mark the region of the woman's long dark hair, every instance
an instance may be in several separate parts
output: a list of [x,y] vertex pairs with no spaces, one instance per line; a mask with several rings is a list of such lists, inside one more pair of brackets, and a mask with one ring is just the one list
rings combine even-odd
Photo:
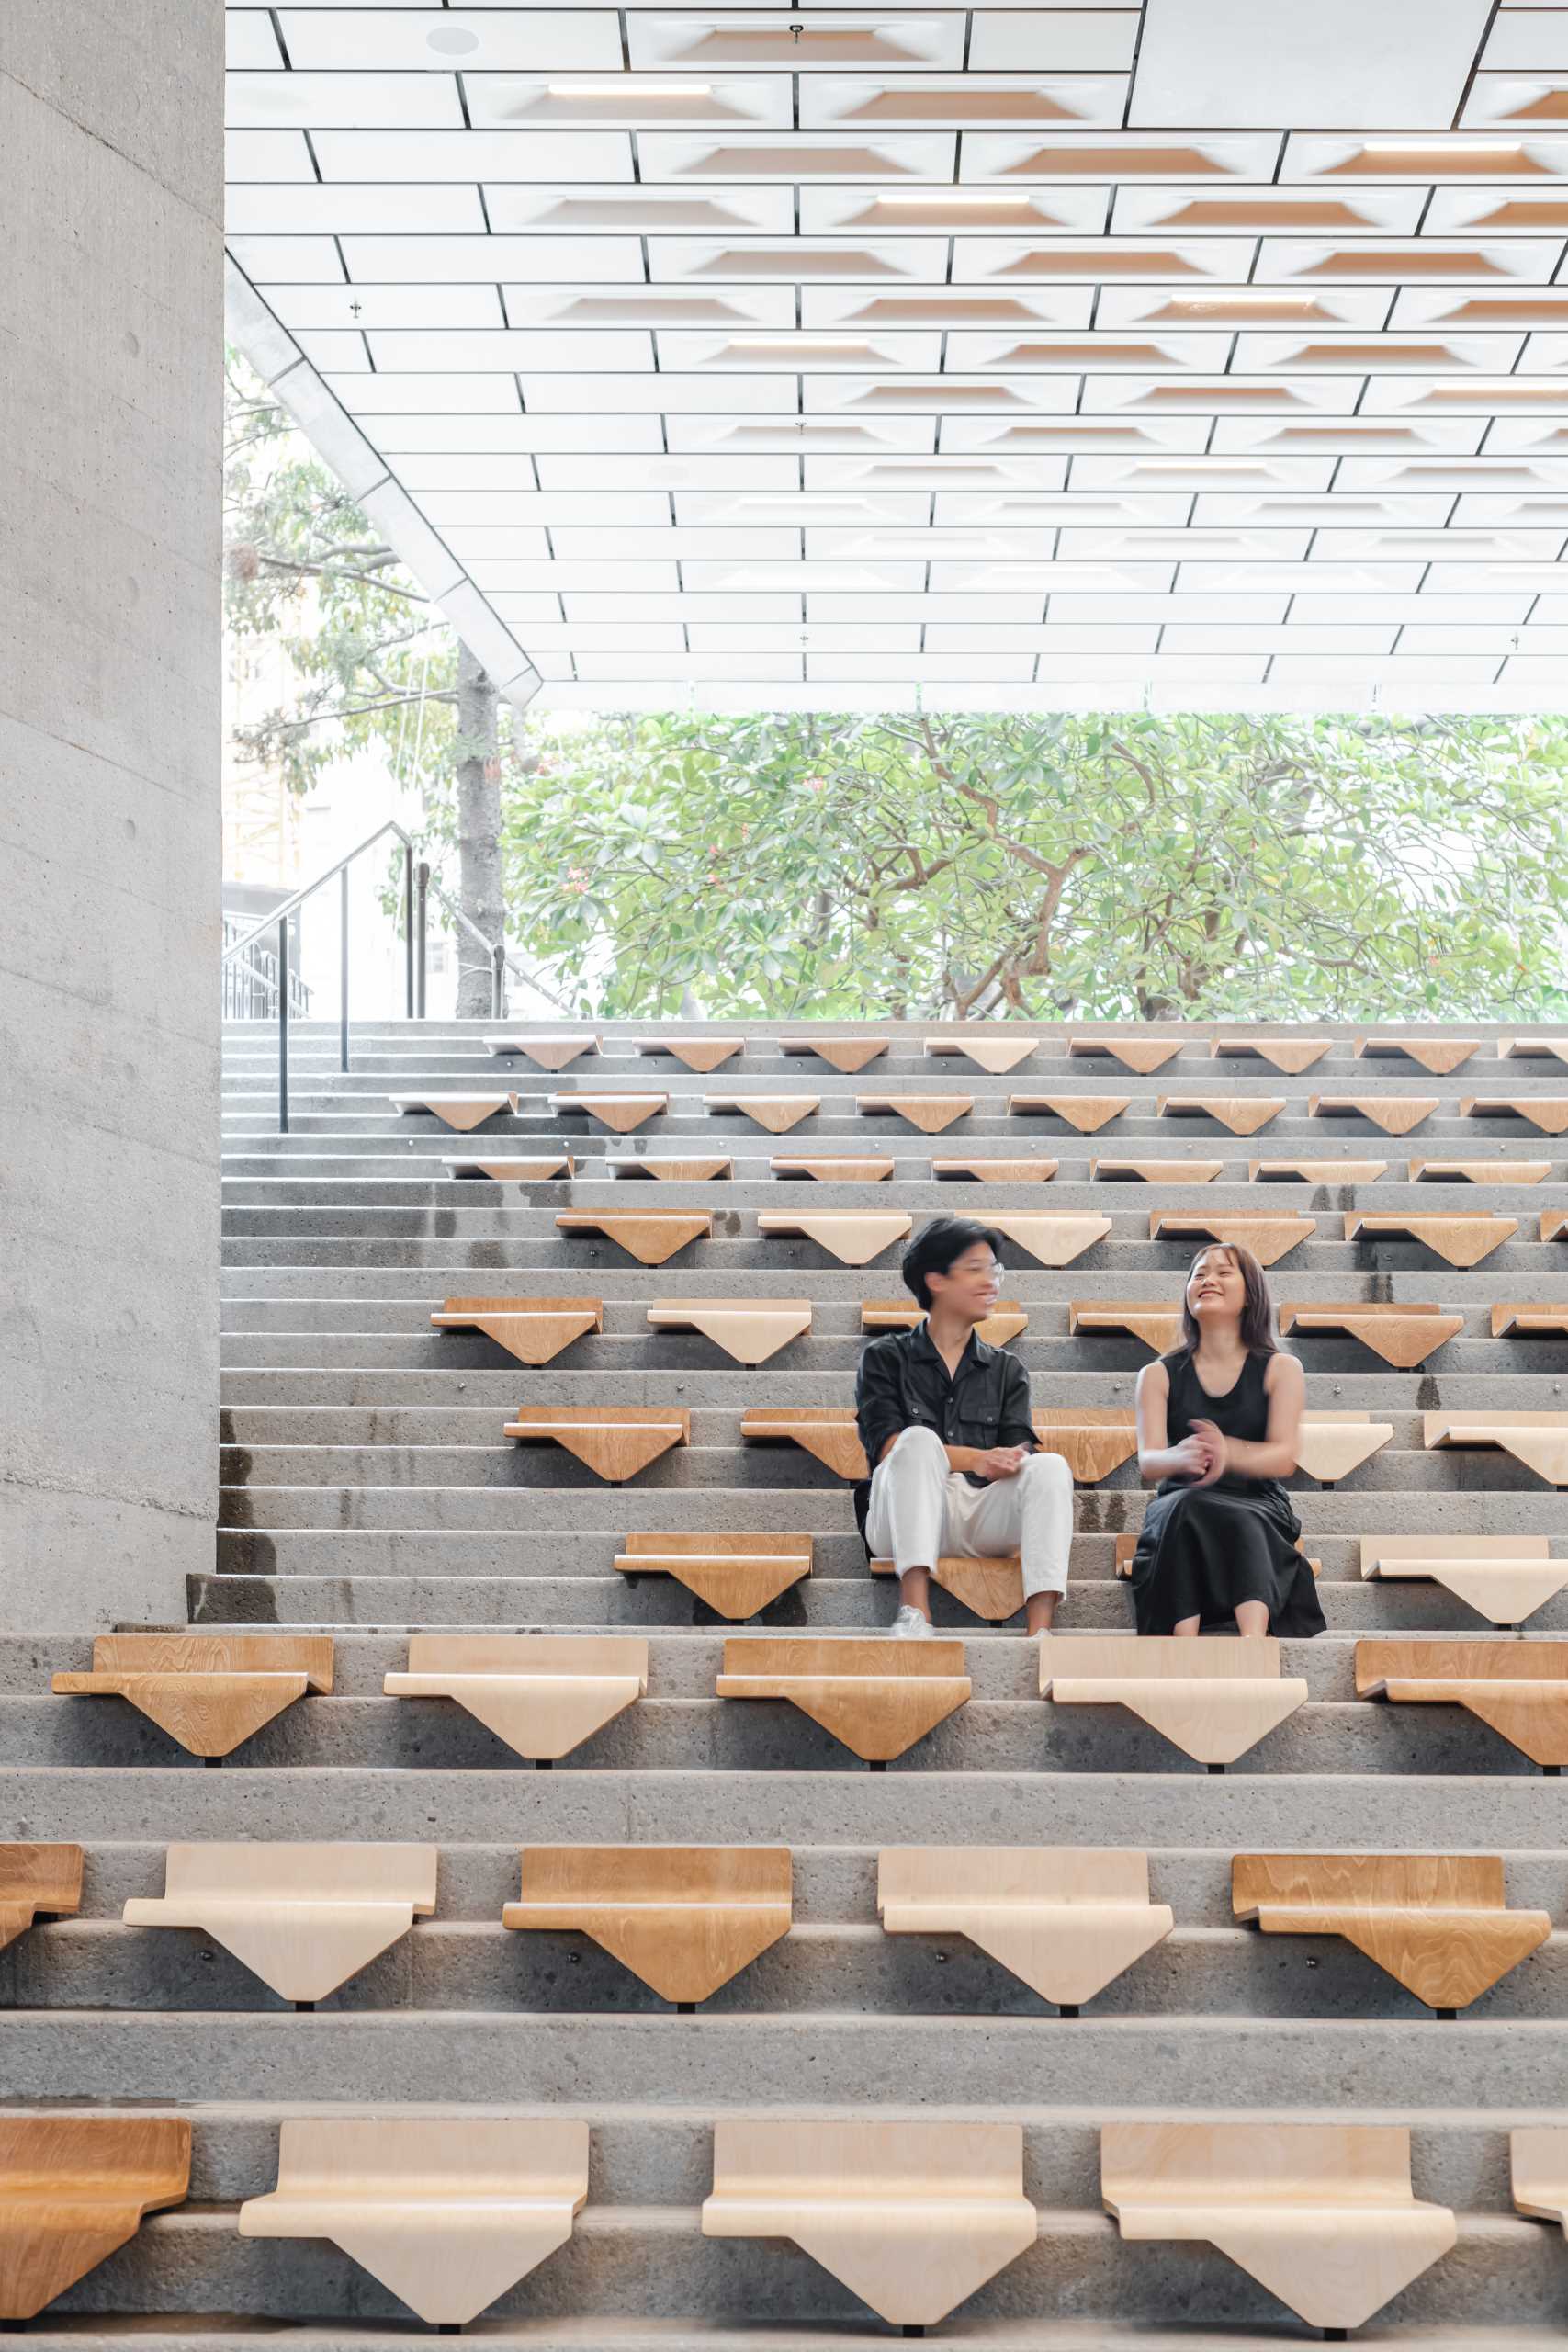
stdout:
[[1256,1255],[1243,1245],[1208,1243],[1194,1254],[1184,1279],[1182,1297],[1182,1340],[1188,1351],[1196,1351],[1201,1339],[1201,1329],[1188,1301],[1187,1289],[1198,1262],[1213,1250],[1223,1248],[1242,1275],[1245,1293],[1239,1328],[1241,1342],[1248,1354],[1269,1355],[1279,1351],[1272,1300],[1265,1272]]

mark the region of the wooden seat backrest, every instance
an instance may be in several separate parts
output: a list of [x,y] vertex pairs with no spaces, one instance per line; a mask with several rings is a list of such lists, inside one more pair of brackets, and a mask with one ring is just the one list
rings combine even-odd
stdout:
[[744,1635],[725,1639],[722,1672],[727,1676],[818,1678],[946,1678],[965,1673],[963,1641],[935,1638],[917,1643],[894,1642],[883,1637],[773,1637]]
[[316,1900],[340,1904],[358,1901],[409,1903],[418,1911],[431,1913],[435,1905],[438,1850],[434,1845],[351,1842],[216,1841],[170,1845],[165,1855],[164,1900],[194,1898],[259,1905]]
[[1568,1683],[1568,1641],[1428,1638],[1420,1640],[1365,1639],[1356,1643],[1355,1672],[1358,1690],[1381,1680],[1505,1681],[1535,1680]]
[[515,2195],[580,2199],[585,2194],[590,2126],[575,2120],[469,2115],[457,2118],[374,2117],[286,2119],[280,2126],[277,2189],[280,2196],[340,2204],[355,2198],[437,2202]]
[[1409,2131],[1404,2126],[1353,2124],[1281,2124],[1269,2122],[1107,2123],[1101,2132],[1101,2186],[1108,2202],[1179,2207],[1406,2205],[1412,2201]]
[[83,1873],[83,1849],[78,1843],[0,1843],[0,1907],[19,1900],[44,1913],[74,1911],[80,1903]]
[[1043,1683],[1048,1674],[1066,1679],[1104,1679],[1109,1682],[1153,1679],[1278,1678],[1280,1672],[1280,1643],[1269,1636],[1185,1638],[1114,1634],[1043,1635],[1040,1643],[1040,1671]]
[[714,2127],[714,2197],[750,2201],[818,2202],[931,2200],[945,2205],[1022,2195],[1021,2130],[1017,2124],[963,2121],[890,2120],[756,2116],[720,2119]]
[[733,1533],[645,1532],[628,1533],[625,1543],[626,1554],[635,1556],[647,1555],[686,1556],[698,1558],[733,1556],[812,1558],[815,1538],[809,1534],[767,1532],[751,1535]]
[[1262,1905],[1363,1910],[1367,1908],[1501,1910],[1506,1907],[1504,1868],[1500,1856],[1380,1854],[1236,1854],[1232,1860],[1233,1905],[1238,1914]]
[[443,1634],[410,1635],[408,1672],[418,1674],[631,1676],[647,1680],[649,1652],[646,1638],[611,1635],[536,1634],[514,1635],[490,1634],[472,1635]]
[[598,1905],[695,1905],[731,1903],[791,1903],[793,1860],[788,1847],[610,1846],[537,1846],[521,1849],[521,1898],[536,1904]]
[[99,1674],[304,1674],[313,1689],[323,1693],[333,1689],[333,1645],[331,1635],[221,1633],[109,1633],[95,1637],[93,1672]]
[[1073,1848],[983,1847],[885,1848],[878,1857],[878,1903],[920,1901],[964,1902],[986,1906],[1003,1905],[1147,1904],[1149,1899],[1147,1855],[1138,1850]]
[[130,2113],[51,2113],[42,2115],[0,2114],[0,2196],[7,2204],[21,2199],[51,2201],[170,2203],[184,2198],[188,2188],[191,2129],[189,2119]]

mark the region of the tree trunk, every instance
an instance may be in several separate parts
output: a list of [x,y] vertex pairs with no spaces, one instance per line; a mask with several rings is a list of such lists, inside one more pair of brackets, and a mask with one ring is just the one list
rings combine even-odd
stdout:
[[[457,805],[459,859],[458,903],[487,941],[501,938],[505,917],[502,877],[498,692],[488,674],[466,645],[459,641],[457,669]],[[458,984],[456,1011],[458,1019],[489,1019],[493,1012],[493,967],[475,939],[459,926],[457,931]]]

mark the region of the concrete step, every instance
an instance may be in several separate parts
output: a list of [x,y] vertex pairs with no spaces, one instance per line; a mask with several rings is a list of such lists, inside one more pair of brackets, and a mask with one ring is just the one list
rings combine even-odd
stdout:
[[[560,2319],[495,2317],[482,2322],[483,2342],[504,2352],[863,2352],[871,2334],[864,2315],[842,2328],[815,2321],[803,2327],[741,2323],[736,2329],[693,2313],[670,2320],[571,2314]],[[1257,2326],[1155,2319],[1146,2323],[1035,2317],[977,2322],[962,2316],[925,2334],[929,2352],[1278,2352],[1290,2324],[1279,2312]],[[31,2323],[58,2352],[255,2352],[253,2324],[183,2314],[170,2325],[117,2314]],[[1384,2317],[1357,2333],[1360,2341],[1416,2346],[1425,2352],[1530,2352],[1561,2343],[1560,2326],[1551,2320],[1472,2327],[1415,2321],[1408,2328]],[[382,2325],[356,2319],[281,2323],[276,2333],[292,2352],[408,2352],[408,2322]]]

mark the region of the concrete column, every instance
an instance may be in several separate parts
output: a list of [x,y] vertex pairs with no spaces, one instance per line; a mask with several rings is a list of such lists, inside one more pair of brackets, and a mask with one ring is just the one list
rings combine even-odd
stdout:
[[0,209],[6,256],[0,348],[0,1626],[76,1631],[122,1621],[184,1622],[186,1572],[211,1565],[215,1517],[218,1342],[222,11],[218,0],[9,0],[0,10]]

